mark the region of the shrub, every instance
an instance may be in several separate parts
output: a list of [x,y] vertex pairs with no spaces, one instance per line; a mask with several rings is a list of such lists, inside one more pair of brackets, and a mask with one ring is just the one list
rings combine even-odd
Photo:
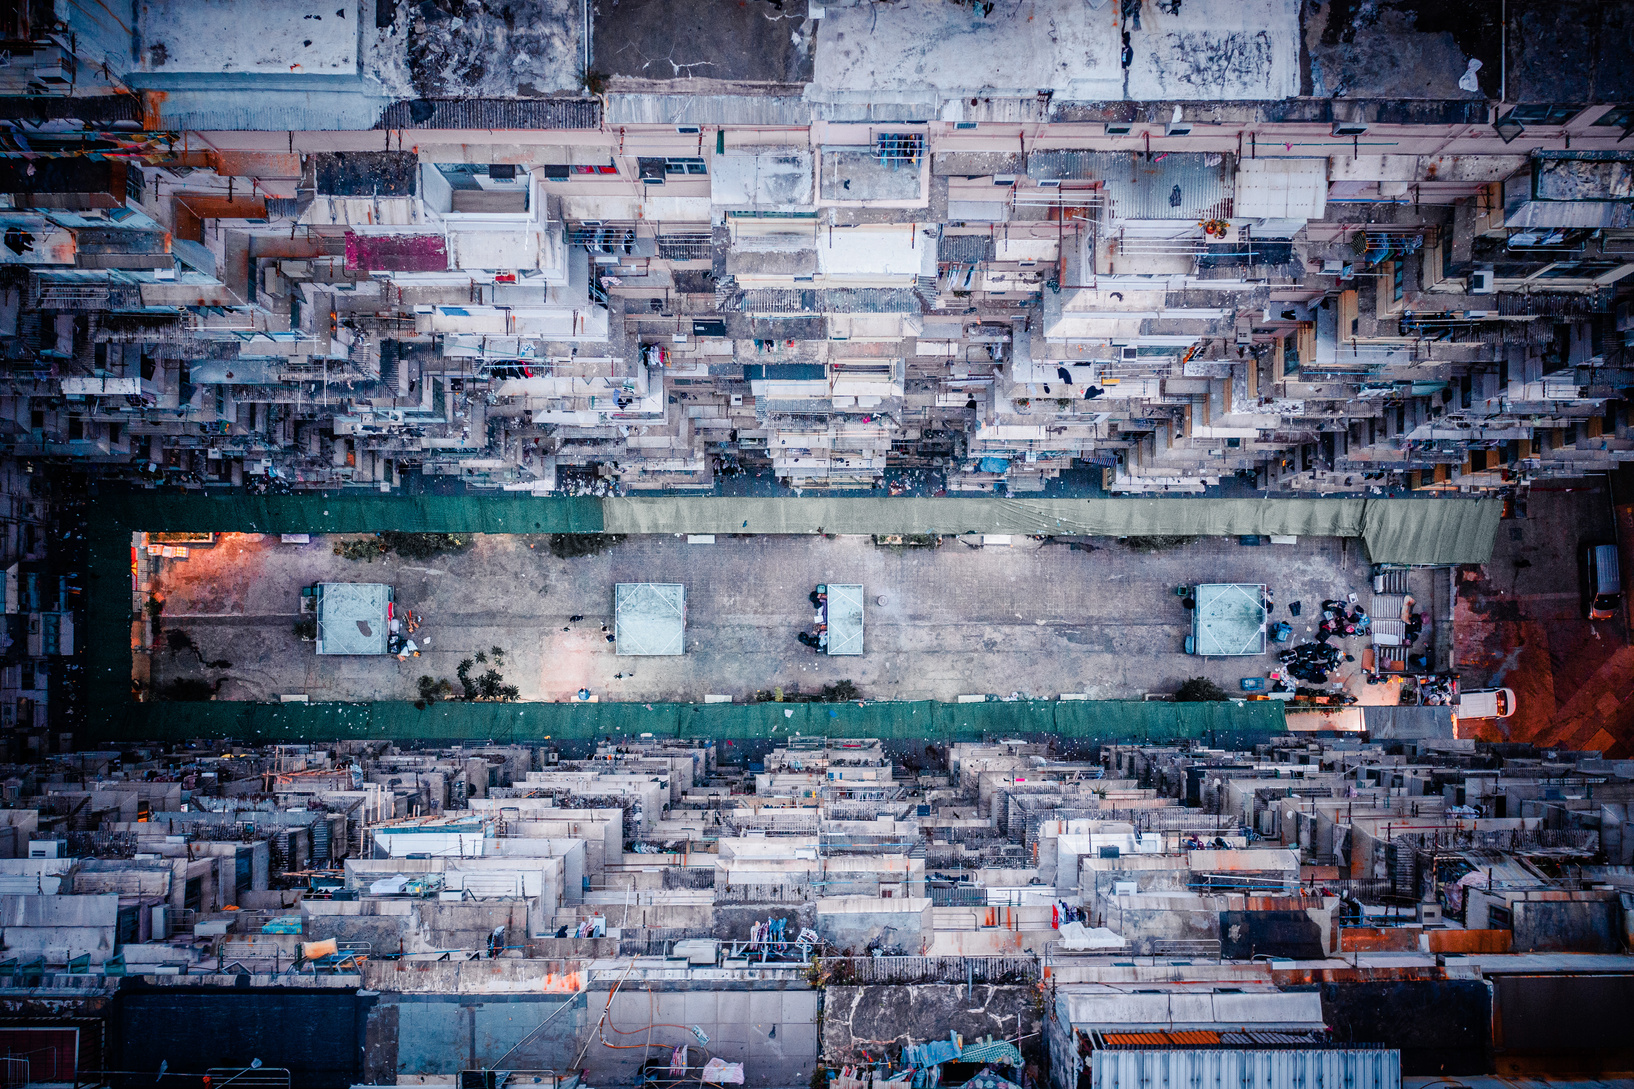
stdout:
[[1193,677],[1182,683],[1176,693],[1175,698],[1176,702],[1195,702],[1224,701],[1231,697],[1214,682],[1204,677]]
[[622,542],[625,536],[621,534],[550,534],[549,550],[552,555],[558,558],[572,558],[595,555]]
[[470,548],[475,538],[470,534],[420,533],[389,531],[380,534],[381,550],[394,552],[402,558],[410,560],[428,560],[441,555],[462,553]]
[[861,694],[853,681],[846,679],[832,684],[825,684],[821,691],[821,698],[823,702],[847,702],[861,698]]
[[1133,549],[1159,551],[1177,548],[1196,542],[1200,538],[1194,535],[1154,535],[1150,536],[1135,536],[1124,538],[1125,543]]

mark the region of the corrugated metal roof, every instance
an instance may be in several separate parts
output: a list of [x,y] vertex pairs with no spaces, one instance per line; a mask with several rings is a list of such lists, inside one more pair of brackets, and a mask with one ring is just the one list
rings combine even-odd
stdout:
[[877,93],[865,99],[815,103],[814,109],[817,116],[827,121],[851,123],[906,123],[937,120],[940,116],[940,105],[937,97],[933,91],[925,98],[884,101]]
[[470,129],[571,130],[596,129],[600,127],[601,105],[594,99],[513,99],[467,98],[402,100],[393,102],[384,109],[373,127],[377,129]]
[[92,124],[119,121],[141,120],[141,107],[138,99],[133,95],[117,94],[113,95],[93,95],[71,98],[49,95],[0,97],[0,119],[34,121],[65,119],[76,119]]
[[765,288],[745,290],[731,308],[749,314],[792,313],[918,313],[922,308],[922,301],[912,288],[863,288],[805,289]]
[[1044,150],[1029,154],[1027,175],[1038,180],[1099,180],[1103,183],[1113,219],[1193,219],[1229,216],[1234,192],[1235,156],[1219,153],[1159,153],[1148,160],[1143,153],[1066,150]]
[[608,124],[667,124],[738,125],[780,127],[806,127],[812,122],[812,107],[798,96],[746,95],[697,95],[615,94],[607,98],[606,120]]
[[1377,1049],[1310,1048],[1271,1050],[1156,1050],[1098,1050],[1090,1059],[1092,1089],[1108,1089],[1144,1085],[1228,1085],[1238,1089],[1295,1089],[1302,1086],[1354,1086],[1369,1089],[1400,1089],[1400,1051]]
[[992,259],[994,254],[994,242],[991,234],[951,234],[944,231],[938,240],[938,261],[943,263],[974,264]]
[[188,129],[198,131],[351,131],[371,129],[388,100],[380,96],[344,91],[311,91],[294,93],[278,89],[250,91],[168,92],[159,105],[162,129]]
[[922,301],[912,288],[841,288],[822,291],[822,308],[824,312],[835,313],[919,313],[922,308]]
[[390,235],[362,235],[349,231],[345,235],[347,269],[370,271],[443,271],[449,268],[447,242],[442,234]]
[[1107,1046],[1162,1046],[1173,1045],[1196,1046],[1217,1046],[1221,1040],[1220,1034],[1213,1031],[1193,1030],[1191,1031],[1161,1032],[1110,1033],[1102,1034],[1102,1039]]

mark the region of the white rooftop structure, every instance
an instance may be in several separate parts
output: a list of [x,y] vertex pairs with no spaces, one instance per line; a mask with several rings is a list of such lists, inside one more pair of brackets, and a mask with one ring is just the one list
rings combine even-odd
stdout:
[[615,585],[615,652],[619,655],[663,656],[684,654],[685,608],[685,587],[681,584],[660,584],[639,583]]
[[316,653],[331,655],[383,655],[387,650],[389,605],[392,597],[392,588],[386,584],[321,583],[318,588]]
[[863,585],[845,585],[829,583],[827,587],[826,615],[828,628],[827,654],[831,656],[859,656],[863,654],[864,610]]

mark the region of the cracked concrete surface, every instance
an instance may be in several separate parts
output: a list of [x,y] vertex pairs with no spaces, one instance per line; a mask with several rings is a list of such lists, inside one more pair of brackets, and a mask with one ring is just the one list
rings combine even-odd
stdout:
[[513,97],[579,90],[583,51],[583,22],[581,0],[396,0],[394,19],[388,29],[365,24],[366,68],[392,95],[405,98],[479,96]]
[[1034,1062],[1039,1051],[1040,1002],[1035,987],[1020,985],[976,985],[968,990],[964,985],[928,984],[924,985],[829,986],[826,991],[823,1011],[822,1060],[831,1067],[879,1057],[887,1048],[893,1053],[903,1045],[947,1038],[949,1031],[958,1032],[968,1041],[987,1036],[1004,1039],[1023,1037],[1023,1056]]
[[674,0],[596,0],[594,7],[594,66],[597,71],[629,79],[667,81],[701,78],[728,81],[782,84],[804,83],[812,78],[811,32],[804,0],[701,0],[695,3],[679,3]]
[[1288,98],[1299,93],[1299,0],[1185,0],[1175,15],[1144,3],[1141,29],[1132,31],[1134,58],[1127,72],[1120,61],[1122,31],[1116,2],[1095,7],[1077,0],[1001,0],[990,15],[946,0],[907,0],[830,8],[819,26],[814,96],[834,100],[879,90],[896,92],[926,89],[961,95],[973,93],[1030,95],[1047,88],[1070,100],[1259,100]]

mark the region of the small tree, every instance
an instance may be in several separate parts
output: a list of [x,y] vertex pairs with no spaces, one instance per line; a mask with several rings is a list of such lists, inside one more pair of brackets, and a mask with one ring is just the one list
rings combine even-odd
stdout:
[[1182,683],[1174,696],[1177,702],[1196,702],[1223,701],[1229,699],[1228,694],[1214,682],[1204,677],[1193,677]]
[[473,536],[469,534],[425,533],[386,531],[380,535],[382,549],[395,552],[404,559],[425,561],[445,554],[456,554],[468,550],[473,542]]
[[821,698],[823,702],[845,702],[860,699],[860,692],[853,681],[846,679],[832,684],[825,684],[821,691]]

